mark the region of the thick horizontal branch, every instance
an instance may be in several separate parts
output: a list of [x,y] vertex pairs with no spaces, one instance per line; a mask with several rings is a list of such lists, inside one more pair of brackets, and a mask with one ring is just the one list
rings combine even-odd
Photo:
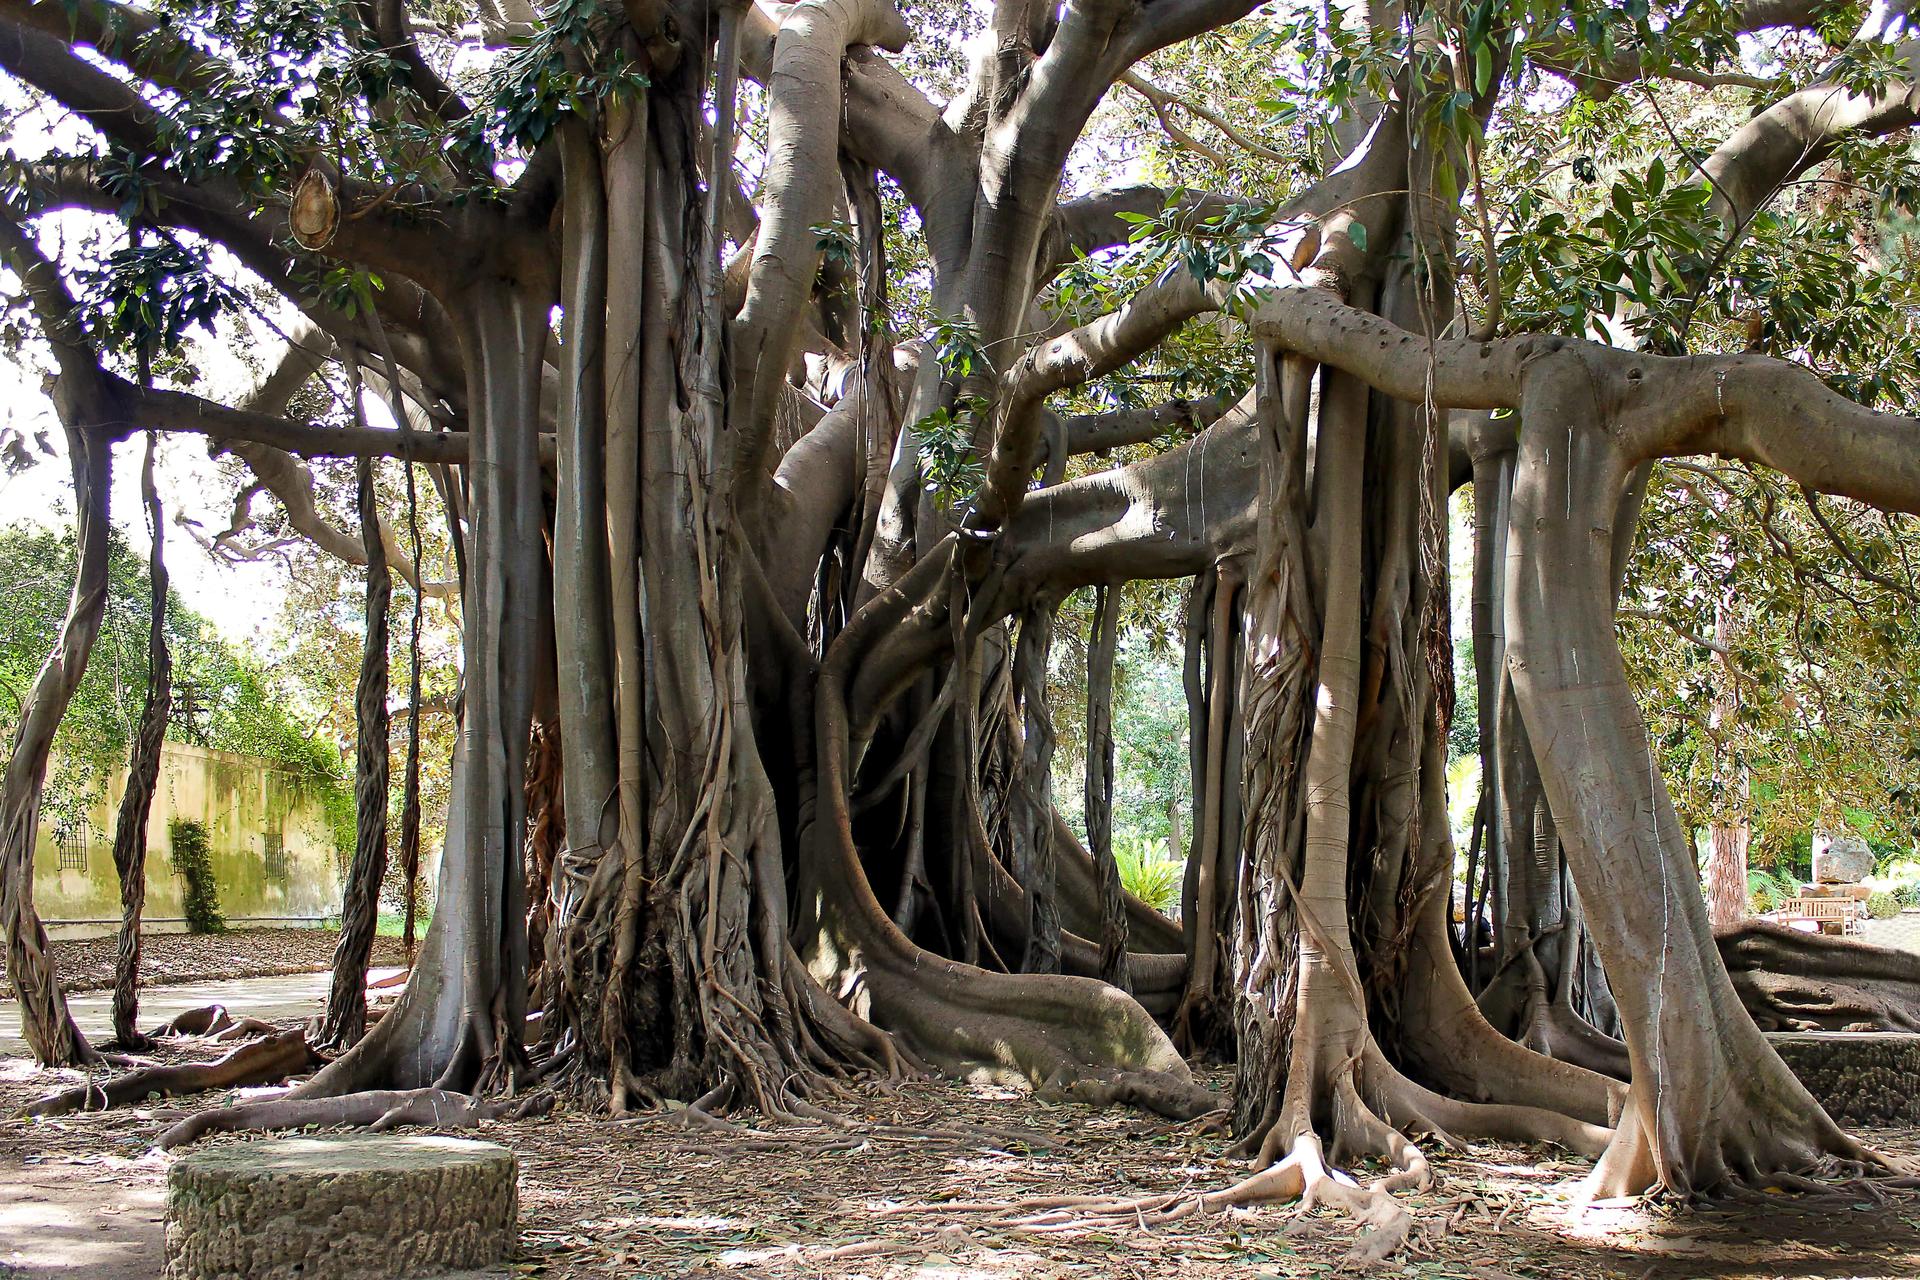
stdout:
[[0,0],[0,20],[38,31],[59,42],[87,45],[104,57],[122,63],[151,83],[185,93],[206,93],[233,79],[231,67],[179,35],[179,29],[141,8],[99,0]]
[[991,446],[978,516],[984,528],[996,525],[1017,506],[1038,450],[1042,422],[1038,410],[1047,395],[1118,369],[1144,353],[1186,320],[1224,306],[1231,284],[1223,279],[1202,283],[1185,270],[1176,270],[1138,292],[1120,308],[1074,330],[1029,349],[1002,378],[998,429]]
[[1063,422],[1068,454],[1080,454],[1148,443],[1159,438],[1179,424],[1188,424],[1197,430],[1210,424],[1233,406],[1227,396],[1210,396],[1195,399],[1177,398],[1156,405],[1066,417]]
[[1649,384],[1648,393],[1671,397],[1659,413],[1662,429],[1645,433],[1645,456],[1714,452],[1767,466],[1814,490],[1853,498],[1884,510],[1920,514],[1920,418],[1872,411],[1831,390],[1806,368],[1761,356],[1744,355],[1663,362],[1667,377]]
[[[468,459],[468,438],[465,432],[414,432],[360,427],[329,427],[298,423],[277,416],[222,406],[192,394],[163,389],[144,390],[125,383],[129,417],[123,425],[128,432],[145,428],[203,435],[221,445],[244,443],[262,444],[307,457],[396,457],[424,463],[461,464]],[[542,438],[551,453],[551,437]]]
[[1005,609],[1011,611],[1042,594],[1139,579],[1186,577],[1250,546],[1260,477],[1259,443],[1251,393],[1217,423],[1186,444],[1149,459],[1029,493],[1001,537],[1009,556]]
[[[368,326],[288,286],[296,265],[284,248],[286,211],[271,206],[249,213],[240,199],[161,178],[150,185],[159,207],[148,215],[153,224],[178,229],[222,245],[250,271],[278,289],[316,325],[338,341],[373,350],[378,344]],[[458,345],[443,308],[415,282],[400,275],[386,274],[374,301],[399,362],[433,395],[458,408],[464,401],[464,371],[457,353]],[[36,212],[73,208],[116,215],[124,201],[110,189],[97,157],[80,156],[51,159],[27,166],[24,170]]]
[[1920,81],[1911,80],[1891,84],[1875,95],[1856,94],[1836,84],[1818,84],[1786,96],[1737,128],[1701,166],[1714,188],[1712,210],[1736,232],[1781,186],[1829,158],[1841,141],[1849,135],[1882,136],[1920,123]]
[[1049,223],[1039,253],[1041,281],[1047,280],[1076,258],[1128,243],[1136,225],[1121,215],[1154,217],[1164,213],[1171,197],[1181,211],[1198,217],[1222,211],[1235,201],[1230,195],[1204,191],[1170,191],[1154,185],[1136,185],[1096,191],[1058,205]]
[[1551,368],[1577,361],[1628,467],[1659,457],[1717,453],[1770,467],[1817,491],[1850,497],[1885,510],[1920,514],[1920,419],[1868,409],[1835,392],[1804,367],[1761,355],[1658,357],[1577,339],[1531,335],[1486,342],[1451,339],[1430,341],[1342,303],[1323,290],[1304,288],[1277,289],[1264,298],[1251,324],[1256,336],[1271,345],[1347,371],[1389,396],[1451,408],[1521,408],[1537,362]]
[[[423,186],[401,193],[333,173],[331,177],[341,216],[322,250],[329,256],[444,289],[465,284],[482,259],[511,240],[534,244],[545,225],[546,192],[516,190],[516,201],[504,208],[488,201],[444,202],[434,190]],[[279,201],[262,202],[226,177],[209,178],[175,191],[161,192],[158,185],[169,178],[174,159],[160,112],[132,86],[79,57],[68,40],[40,29],[0,20],[0,68],[44,93],[111,141],[147,164],[156,194],[201,208],[225,226],[209,237],[259,250],[258,240],[274,241],[288,233],[286,207]],[[305,160],[331,174],[333,159],[311,152]],[[122,41],[111,46],[115,59],[140,60]],[[521,183],[531,185],[540,165],[530,163]],[[37,8],[32,16],[37,24],[45,17]]]
[[163,151],[156,112],[133,88],[80,58],[64,41],[40,30],[0,21],[0,68],[46,95],[96,129],[103,136],[140,156],[157,156]]
[[1263,298],[1250,322],[1254,336],[1273,346],[1352,373],[1386,394],[1418,404],[1430,398],[1444,408],[1517,408],[1522,393],[1521,376],[1529,359],[1575,344],[1577,340],[1530,335],[1490,342],[1424,338],[1377,316],[1349,306],[1325,290],[1302,286],[1274,289]]

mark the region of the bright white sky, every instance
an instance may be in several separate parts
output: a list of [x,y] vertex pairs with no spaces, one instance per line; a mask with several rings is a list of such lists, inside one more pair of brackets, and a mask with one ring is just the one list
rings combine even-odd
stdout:
[[[174,586],[187,605],[210,620],[227,640],[243,647],[267,642],[266,628],[278,612],[283,594],[284,572],[271,562],[230,564],[213,560],[175,521],[180,518],[198,521],[207,537],[227,527],[234,485],[221,478],[202,438],[160,438],[157,475],[167,522],[166,555]],[[0,353],[0,424],[30,438],[42,432],[57,452],[17,477],[0,474],[0,524],[27,523],[53,528],[72,529],[73,499],[63,431],[41,384],[41,370],[24,367],[16,358]],[[135,437],[116,446],[110,508],[114,523],[127,534],[130,544],[144,555],[150,544],[138,486],[145,437]],[[234,360],[229,375],[212,378],[222,388],[243,383],[244,370]],[[196,343],[212,360],[221,358],[223,343]]]

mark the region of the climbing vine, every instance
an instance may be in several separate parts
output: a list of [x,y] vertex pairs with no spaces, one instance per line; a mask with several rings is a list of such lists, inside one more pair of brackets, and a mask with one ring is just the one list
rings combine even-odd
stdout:
[[169,839],[174,869],[184,879],[183,912],[190,932],[196,934],[218,933],[225,931],[226,923],[220,909],[211,864],[209,839],[204,824],[189,820],[175,820],[169,824]]

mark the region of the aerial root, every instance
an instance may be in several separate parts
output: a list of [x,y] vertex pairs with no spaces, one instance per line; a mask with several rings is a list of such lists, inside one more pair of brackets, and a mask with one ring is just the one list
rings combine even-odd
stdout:
[[210,1133],[246,1131],[261,1132],[312,1127],[357,1126],[381,1133],[406,1124],[442,1128],[470,1128],[486,1120],[542,1114],[554,1105],[553,1094],[542,1091],[517,1100],[487,1101],[465,1094],[431,1087],[406,1091],[374,1090],[316,1099],[275,1098],[199,1112],[172,1125],[155,1140],[155,1148],[164,1152],[189,1144]]
[[22,1114],[28,1116],[54,1116],[80,1111],[99,1111],[154,1098],[276,1082],[310,1069],[321,1061],[300,1030],[280,1031],[242,1045],[215,1062],[145,1067],[105,1081],[92,1081],[48,1096],[29,1105]]

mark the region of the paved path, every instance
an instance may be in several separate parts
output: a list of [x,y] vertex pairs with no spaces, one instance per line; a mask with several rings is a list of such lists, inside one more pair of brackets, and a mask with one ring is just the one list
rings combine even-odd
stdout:
[[[154,1280],[163,1270],[164,1163],[104,1146],[96,1155],[47,1159],[20,1166],[7,1156],[0,1159],[0,1280]],[[187,1009],[221,1003],[236,1015],[291,1021],[320,1013],[332,975],[320,973],[234,979],[145,989],[141,994],[141,1026],[152,1027]],[[93,1039],[106,1039],[111,1033],[111,992],[101,991],[69,996],[69,1006],[80,1028]],[[0,1058],[23,1058],[28,1050],[19,1036],[18,1005],[0,1000]],[[370,981],[377,982],[402,972],[391,967],[371,970]],[[0,1063],[0,1069],[26,1069],[26,1063]]]
[[1887,920],[1868,920],[1864,922],[1864,930],[1860,937],[1865,941],[1878,945],[1920,954],[1920,913],[1904,913]]
[[[145,1029],[165,1022],[182,1011],[210,1004],[223,1004],[236,1016],[252,1016],[267,1020],[299,1019],[320,1013],[332,978],[328,972],[236,979],[143,989],[140,1000],[140,1025]],[[111,991],[99,991],[68,996],[69,1007],[82,1031],[95,1040],[111,1036]],[[18,1004],[0,1000],[0,1056],[25,1055],[26,1047],[21,1037]],[[399,972],[398,968],[371,969],[369,979],[376,983]]]

